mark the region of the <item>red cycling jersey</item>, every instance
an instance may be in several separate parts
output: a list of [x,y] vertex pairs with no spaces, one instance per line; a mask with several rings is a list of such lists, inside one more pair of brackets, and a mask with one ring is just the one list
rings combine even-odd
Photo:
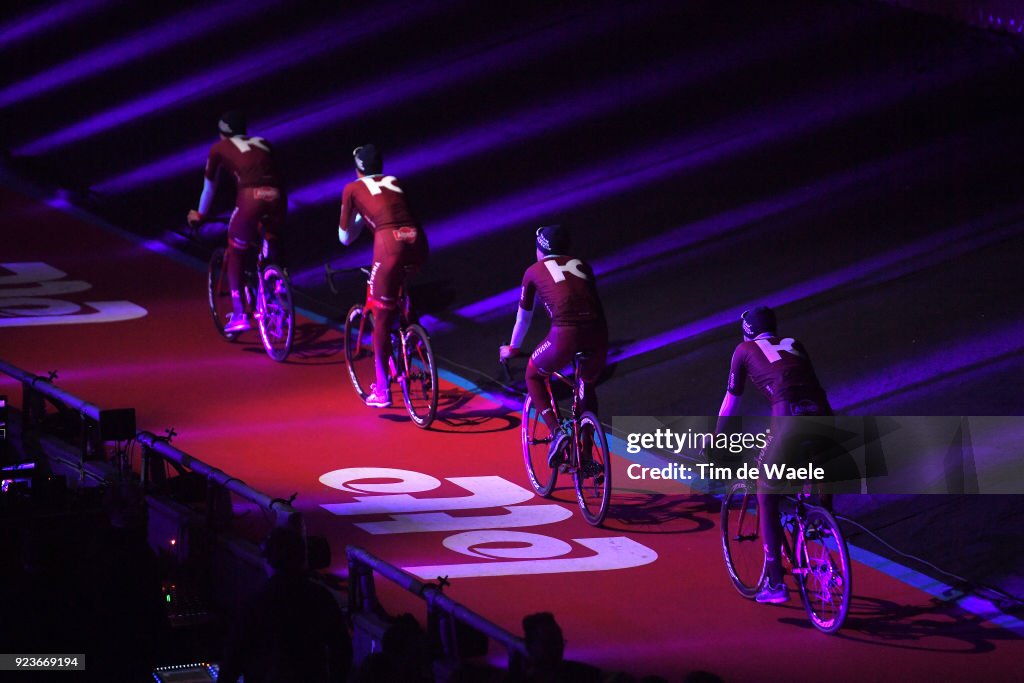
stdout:
[[828,405],[826,395],[819,382],[807,353],[801,343],[790,337],[764,336],[756,339],[743,342],[736,347],[732,359],[727,390],[734,395],[741,395],[747,378],[769,399],[775,415],[777,409],[783,411],[777,414],[790,414],[788,410],[782,410],[790,404],[811,401],[826,409]]
[[550,316],[553,326],[571,326],[591,324],[605,325],[603,308],[597,293],[595,277],[591,266],[580,259],[567,256],[548,256],[530,266],[524,275],[519,306],[525,310],[532,310],[538,297]]
[[347,184],[343,191],[339,225],[347,230],[351,227],[355,214],[360,214],[374,232],[386,227],[405,226],[419,228],[418,223],[408,205],[406,197],[395,176],[378,174],[360,178]]
[[280,178],[274,166],[271,144],[263,138],[239,135],[220,140],[211,147],[205,169],[205,177],[212,182],[216,181],[220,169],[224,168],[234,176],[240,195],[242,189],[256,187],[281,187]]
[[374,233],[374,264],[370,280],[370,296],[386,303],[392,303],[397,296],[407,268],[421,266],[426,260],[428,252],[426,237],[410,209],[404,192],[395,177],[390,175],[377,174],[362,177],[347,184],[343,191],[339,225],[346,230],[350,229],[357,214],[361,215]]

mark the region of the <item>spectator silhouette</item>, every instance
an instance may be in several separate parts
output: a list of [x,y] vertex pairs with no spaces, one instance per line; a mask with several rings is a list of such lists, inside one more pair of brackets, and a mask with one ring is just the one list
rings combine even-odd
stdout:
[[305,572],[305,545],[302,536],[290,528],[276,527],[263,542],[264,565],[269,577],[263,586],[246,602],[233,625],[227,641],[219,681],[233,683],[244,673],[246,683],[341,683],[348,676],[352,655],[351,642],[339,604],[325,587],[309,578]]
[[516,670],[511,671],[510,680],[515,682],[544,683],[599,683],[602,679],[602,672],[595,667],[579,662],[564,659],[565,640],[561,629],[552,614],[548,612],[541,612],[526,616],[523,620],[524,641],[529,656],[526,662],[520,662]]
[[380,652],[369,655],[362,663],[354,679],[358,683],[426,683],[434,680],[429,671],[430,660],[426,634],[412,614],[405,613],[395,618],[383,634]]

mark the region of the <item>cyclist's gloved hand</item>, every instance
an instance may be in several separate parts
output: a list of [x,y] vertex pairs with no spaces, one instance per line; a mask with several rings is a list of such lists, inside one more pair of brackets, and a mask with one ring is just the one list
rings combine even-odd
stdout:
[[507,345],[502,345],[499,349],[499,356],[500,360],[504,360],[521,355],[521,352],[519,348],[514,347]]
[[195,228],[202,222],[203,216],[196,210],[191,210],[188,212],[187,219],[188,225],[193,228]]

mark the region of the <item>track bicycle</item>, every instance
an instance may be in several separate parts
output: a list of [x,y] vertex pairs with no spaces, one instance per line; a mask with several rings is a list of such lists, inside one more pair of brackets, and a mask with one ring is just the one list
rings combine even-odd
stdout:
[[[436,417],[438,402],[438,379],[436,362],[429,335],[424,327],[412,320],[410,299],[404,283],[398,294],[398,327],[390,331],[392,355],[388,360],[388,381],[399,384],[406,409],[413,423],[423,429],[429,428]],[[346,315],[344,329],[344,353],[349,375],[357,394],[364,400],[369,396],[371,384],[377,380],[372,339],[374,327],[374,316],[369,295],[368,279],[365,303],[353,305]],[[334,270],[325,264],[328,283],[333,292],[337,293],[332,277],[346,269]],[[371,271],[370,267],[359,267],[369,280]],[[415,269],[406,267],[407,275]]]
[[[812,503],[811,492],[806,491],[791,495],[785,495],[780,502],[783,529],[782,554],[797,582],[804,607],[813,625],[823,633],[834,633],[842,627],[851,603],[852,574],[848,547],[837,520],[826,508]],[[721,516],[721,540],[726,569],[735,588],[744,597],[753,599],[767,579],[764,546],[760,536],[759,515],[756,493],[756,482],[740,482],[733,484],[722,503]]]
[[[270,358],[281,363],[289,356],[294,337],[294,300],[292,286],[286,268],[266,261],[267,243],[264,238],[254,259],[248,252],[243,272],[243,287],[242,296],[247,310],[253,311],[263,347]],[[209,307],[215,328],[222,336],[230,341],[236,340],[241,332],[225,332],[225,323],[233,308],[228,278],[224,264],[226,247],[219,247],[212,253],[208,265],[207,283]]]
[[[586,363],[587,353],[578,353],[574,356],[572,373],[568,376],[555,372],[551,377],[571,388],[572,400],[568,411],[561,409],[554,397],[548,381],[548,391],[556,419],[568,435],[565,462],[554,468],[548,466],[548,449],[553,437],[529,395],[524,400],[521,422],[521,442],[527,477],[537,494],[547,498],[554,489],[559,473],[572,474],[578,504],[585,520],[596,527],[602,524],[608,512],[612,487],[610,454],[605,433],[599,419],[593,412],[583,410],[584,385],[579,372],[581,364]],[[503,361],[505,367],[507,372],[507,362]]]

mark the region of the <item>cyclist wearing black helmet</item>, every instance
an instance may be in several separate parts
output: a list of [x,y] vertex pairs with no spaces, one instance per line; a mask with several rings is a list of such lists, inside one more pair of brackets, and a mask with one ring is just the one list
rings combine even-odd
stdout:
[[340,242],[347,246],[359,236],[364,223],[368,224],[374,235],[373,262],[369,283],[369,303],[374,313],[373,345],[376,367],[376,380],[366,401],[367,405],[380,408],[391,407],[391,401],[386,362],[391,353],[390,331],[398,322],[397,300],[407,272],[423,266],[428,254],[426,235],[410,209],[406,195],[394,175],[384,175],[381,157],[375,145],[367,144],[352,150],[358,178],[347,184],[343,190],[338,232]]
[[221,116],[218,125],[220,140],[211,147],[205,168],[204,185],[197,210],[190,210],[186,219],[191,226],[200,225],[210,209],[222,168],[233,174],[237,187],[236,207],[229,220],[225,265],[232,297],[233,311],[225,327],[225,332],[238,332],[250,329],[251,325],[241,291],[245,253],[258,247],[262,238],[267,240],[268,252],[266,256],[269,261],[282,265],[279,233],[287,212],[287,199],[274,163],[270,143],[264,138],[246,135],[246,118],[242,112],[230,111]]
[[[533,353],[527,366],[525,377],[528,390],[535,406],[550,406],[547,382],[551,374],[564,368],[572,362],[576,352],[588,352],[588,358],[579,370],[585,386],[586,410],[597,411],[597,398],[593,386],[606,364],[608,333],[603,307],[597,292],[593,269],[581,259],[568,256],[572,243],[568,231],[560,225],[547,225],[536,231],[536,262],[527,269],[524,275],[517,317],[510,343],[500,347],[500,359],[518,355],[532,320],[535,300],[539,298],[551,320],[551,330]],[[559,464],[566,435],[560,428],[550,407],[541,411],[541,417],[554,437],[549,448],[549,465],[554,467]]]
[[[776,333],[777,325],[774,310],[765,306],[758,306],[742,313],[741,319],[744,341],[736,347],[732,357],[728,385],[719,413],[717,432],[723,431],[725,418],[737,413],[739,402],[748,378],[770,402],[772,416],[769,440],[761,458],[770,462],[782,455],[774,452],[793,441],[787,438],[795,423],[785,417],[808,416],[827,416],[833,414],[825,392],[819,382],[807,353],[801,343],[790,337],[781,337]],[[788,601],[788,590],[784,582],[780,553],[782,533],[779,511],[779,495],[768,492],[769,485],[762,481],[759,485],[757,496],[760,512],[760,533],[765,545],[767,581],[755,598],[759,602],[780,603]]]

